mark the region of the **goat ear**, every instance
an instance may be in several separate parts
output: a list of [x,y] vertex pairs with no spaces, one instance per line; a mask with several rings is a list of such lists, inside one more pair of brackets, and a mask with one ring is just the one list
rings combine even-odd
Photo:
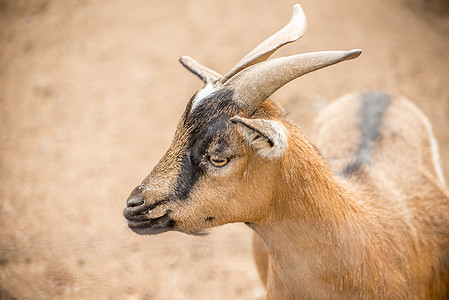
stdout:
[[252,148],[255,149],[260,156],[268,158],[275,158],[280,157],[284,154],[288,144],[285,128],[277,121],[261,119],[248,119],[236,116],[230,120],[237,125],[239,130]]

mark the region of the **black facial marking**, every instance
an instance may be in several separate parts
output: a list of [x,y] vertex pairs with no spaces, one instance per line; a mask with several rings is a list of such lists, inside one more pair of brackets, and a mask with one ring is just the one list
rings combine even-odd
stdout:
[[175,193],[176,198],[183,200],[187,198],[190,194],[191,190],[200,177],[201,175],[201,171],[198,165],[192,162],[191,151],[188,150],[183,158],[181,167],[180,172],[177,179],[177,183]]
[[341,174],[342,176],[347,177],[359,171],[364,164],[368,165],[372,163],[372,153],[374,149],[376,140],[378,139],[380,134],[379,130],[384,114],[388,107],[390,102],[390,96],[378,91],[371,91],[363,94],[361,98],[362,104],[359,114],[360,118],[360,125],[362,133],[361,139],[357,153],[353,161],[347,165]]
[[[190,117],[202,117],[207,119],[214,118],[213,114],[225,113],[229,112],[229,108],[236,108],[240,109],[239,105],[233,100],[234,92],[232,89],[222,89],[214,92],[203,99],[201,101],[195,109],[191,112]],[[191,118],[187,121],[192,121],[198,124],[196,118]]]
[[175,195],[177,198],[182,200],[188,198],[194,186],[205,172],[205,168],[202,162],[207,152],[212,141],[219,142],[215,151],[224,151],[227,146],[225,139],[230,122],[230,118],[239,112],[240,108],[233,100],[233,90],[219,90],[202,100],[196,108],[191,113],[192,99],[188,105],[186,113],[184,115],[183,125],[188,131],[188,142],[182,158],[180,170],[177,180]]

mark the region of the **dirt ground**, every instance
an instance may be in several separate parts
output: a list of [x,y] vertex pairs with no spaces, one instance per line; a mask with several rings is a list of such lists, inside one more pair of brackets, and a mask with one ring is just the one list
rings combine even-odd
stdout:
[[[252,260],[250,242],[251,230],[241,224],[234,224],[211,230],[207,237],[193,237],[178,233],[141,237],[128,231],[121,211],[131,191],[150,171],[168,147],[180,116],[189,98],[202,85],[199,80],[181,67],[177,60],[182,55],[188,55],[223,74],[254,47],[288,22],[294,1],[244,0],[164,0],[103,0],[56,1],[34,0],[0,0],[0,299],[263,299],[264,292]],[[360,58],[308,75],[289,84],[275,94],[274,99],[283,105],[306,133],[310,132],[313,117],[328,103],[340,95],[357,90],[377,89],[406,96],[418,105],[430,119],[440,145],[444,173],[449,178],[449,1],[388,0],[300,0],[308,18],[309,31],[301,40],[280,50],[276,57],[311,51],[361,48],[364,52]]]

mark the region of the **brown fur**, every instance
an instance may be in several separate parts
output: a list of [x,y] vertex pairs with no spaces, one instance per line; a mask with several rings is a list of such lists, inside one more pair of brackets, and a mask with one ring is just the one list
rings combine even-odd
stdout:
[[[358,95],[352,95],[334,103],[318,117],[315,140],[323,155],[284,114],[278,106],[269,101],[264,102],[253,117],[280,121],[287,130],[289,144],[283,157],[275,159],[260,158],[250,144],[244,143],[236,128],[227,128],[226,140],[237,154],[228,169],[219,168],[201,178],[188,198],[182,201],[174,199],[163,203],[153,210],[168,211],[176,226],[171,229],[189,233],[199,232],[207,228],[233,222],[246,222],[255,230],[254,251],[256,262],[269,299],[344,299],[348,298],[367,299],[409,298],[444,299],[448,296],[449,199],[445,186],[438,180],[432,160],[427,157],[431,154],[429,132],[422,115],[411,103],[404,99],[393,99],[380,128],[381,135],[374,151],[374,164],[364,166],[360,171],[346,179],[336,175],[354,154],[359,134],[357,119]],[[167,196],[175,185],[170,183],[177,177],[176,149],[182,149],[188,137],[183,132],[181,121],[177,136],[167,154],[144,182],[147,206],[162,199],[148,191],[161,190]]]
[[[190,101],[180,122],[172,144],[165,155],[149,175],[130,195],[124,213],[130,228],[138,234],[155,234],[170,230],[199,235],[208,228],[235,222],[244,222],[254,229],[254,257],[269,299],[449,299],[449,197],[438,161],[436,144],[428,121],[416,107],[404,98],[394,98],[378,93],[348,95],[332,104],[318,116],[313,145],[287,117],[281,108],[266,98],[289,81],[308,72],[359,56],[361,50],[321,52],[267,60],[274,51],[283,45],[299,38],[306,31],[305,18],[300,6],[295,4],[290,24],[258,46],[224,77],[189,58],[180,59],[184,65],[207,84]],[[211,157],[226,164],[217,166]]]
[[[407,99],[394,99],[382,123],[380,141],[376,148],[374,165],[364,167],[363,171],[345,181],[334,175],[309,141],[293,126],[289,129],[291,145],[279,168],[283,170],[270,216],[261,224],[255,224],[255,257],[262,280],[266,283],[269,299],[290,299],[303,298],[326,299],[352,298],[363,299],[411,298],[428,299],[444,299],[448,298],[449,272],[447,261],[449,237],[449,200],[446,187],[438,180],[433,163],[429,158],[431,154],[429,133],[422,119],[422,114]],[[342,160],[348,162],[355,152],[358,128],[357,117],[358,95],[353,95],[336,102],[318,117],[316,129],[316,138],[317,145],[337,173],[343,168]]]

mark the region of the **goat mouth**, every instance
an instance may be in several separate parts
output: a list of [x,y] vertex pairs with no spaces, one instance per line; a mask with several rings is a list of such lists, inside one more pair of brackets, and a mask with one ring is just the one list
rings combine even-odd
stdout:
[[157,218],[135,221],[128,219],[128,227],[134,232],[140,235],[152,235],[162,233],[168,231],[173,230],[174,226],[174,222],[169,215],[169,210],[163,215]]

